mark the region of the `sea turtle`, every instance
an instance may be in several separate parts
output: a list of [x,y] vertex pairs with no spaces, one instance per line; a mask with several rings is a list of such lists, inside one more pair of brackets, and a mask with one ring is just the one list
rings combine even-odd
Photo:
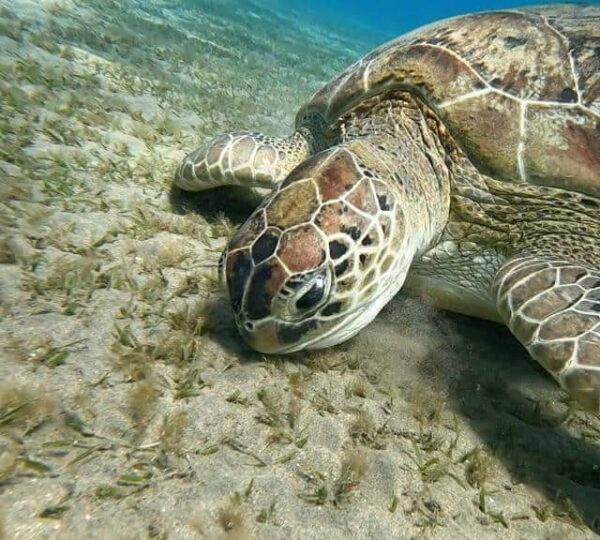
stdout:
[[297,114],[295,134],[279,140],[254,132],[236,132],[216,137],[188,155],[177,171],[176,186],[194,192],[226,184],[272,187],[272,192],[233,237],[220,260],[239,331],[252,348],[271,354],[327,347],[346,340],[363,328],[402,287],[422,292],[439,307],[504,323],[535,359],[590,411],[600,411],[600,6],[563,5],[470,14],[428,25],[375,49],[313,95]]

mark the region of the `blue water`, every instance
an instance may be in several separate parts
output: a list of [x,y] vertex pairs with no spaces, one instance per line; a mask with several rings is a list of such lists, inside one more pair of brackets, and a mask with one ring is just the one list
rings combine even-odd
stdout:
[[[520,7],[524,5],[547,5],[553,3],[563,3],[580,4],[584,2],[553,2],[546,0],[456,0],[452,1],[434,0],[416,0],[412,1],[400,0],[272,0],[271,4],[285,10],[292,8],[298,13],[315,22],[324,22],[347,33],[348,26],[354,26],[359,31],[363,29],[368,30],[384,39],[392,38],[429,22],[470,12]],[[586,1],[585,4],[600,4],[600,0]]]

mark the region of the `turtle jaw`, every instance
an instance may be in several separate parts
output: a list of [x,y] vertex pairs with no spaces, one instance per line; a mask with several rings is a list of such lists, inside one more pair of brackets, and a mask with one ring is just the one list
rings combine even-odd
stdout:
[[397,277],[399,278],[389,283],[374,297],[364,304],[345,314],[333,328],[309,342],[300,345],[294,350],[299,350],[303,349],[312,350],[322,349],[337,345],[353,337],[373,321],[386,304],[398,293],[401,288],[405,278],[406,272],[402,275]]
[[362,304],[357,305],[335,318],[327,319],[320,318],[316,314],[295,323],[291,323],[272,316],[260,321],[251,321],[246,319],[241,315],[236,315],[236,323],[239,331],[245,341],[252,349],[265,354],[288,354],[304,350],[315,350],[331,347],[343,342],[355,336],[376,317],[383,307],[396,295],[403,285],[407,272],[400,269],[397,278],[386,282],[377,294]]

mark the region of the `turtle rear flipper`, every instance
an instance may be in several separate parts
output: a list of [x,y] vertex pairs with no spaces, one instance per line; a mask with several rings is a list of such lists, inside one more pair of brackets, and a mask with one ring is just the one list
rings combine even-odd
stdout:
[[225,185],[240,185],[250,187],[271,188],[286,177],[289,172],[310,155],[309,143],[299,131],[287,138],[271,138],[255,132],[235,132],[222,135],[210,140],[187,155],[177,171],[175,182],[178,187],[187,191],[201,191]]
[[515,336],[523,343],[534,358],[559,381],[564,388],[587,409],[600,413],[600,272],[576,263],[570,263],[558,258],[527,256],[512,257],[505,263],[496,276],[494,288],[499,313]]

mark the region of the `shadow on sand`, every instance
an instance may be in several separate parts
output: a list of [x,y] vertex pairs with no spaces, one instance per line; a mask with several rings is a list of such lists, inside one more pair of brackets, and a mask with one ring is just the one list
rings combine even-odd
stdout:
[[[187,192],[173,186],[169,194],[169,201],[173,212],[179,214],[194,213],[200,215],[210,223],[217,223],[222,216],[228,218],[236,227],[244,223],[264,198],[249,189],[238,186],[226,186],[200,192]],[[225,293],[216,296],[208,301],[207,308],[210,314],[211,337],[225,350],[243,361],[261,360],[263,356],[249,348],[240,337],[235,326],[234,316]]]
[[573,417],[557,412],[556,401],[564,399],[564,395],[548,374],[532,360],[524,349],[506,328],[497,324],[445,312],[442,316],[447,320],[447,331],[459,334],[459,342],[465,344],[464,350],[455,350],[452,355],[466,369],[462,370],[451,369],[446,359],[432,357],[422,364],[423,378],[434,371],[438,382],[449,397],[451,408],[465,417],[481,438],[508,470],[515,481],[528,484],[540,492],[546,501],[553,503],[556,513],[573,523],[600,533],[600,422],[590,416],[588,426],[583,422],[574,429],[581,434],[587,431],[589,436],[580,438],[565,427]]
[[172,209],[175,213],[182,214],[192,212],[200,215],[210,222],[214,222],[221,216],[225,216],[237,226],[244,222],[262,201],[262,197],[251,190],[240,186],[225,186],[199,192],[186,192],[176,187],[172,187],[168,197]]

